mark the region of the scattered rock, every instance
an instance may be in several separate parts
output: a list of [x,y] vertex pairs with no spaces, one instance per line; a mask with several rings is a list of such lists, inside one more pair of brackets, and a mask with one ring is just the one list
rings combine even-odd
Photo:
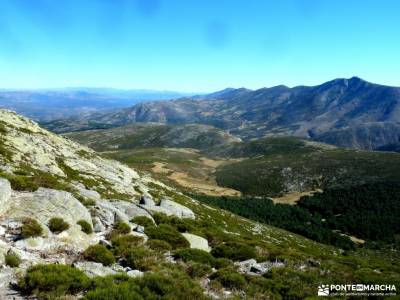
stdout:
[[142,271],[138,270],[130,270],[132,271],[128,271],[127,274],[128,276],[133,277],[138,277],[143,276],[144,273]]
[[10,202],[11,192],[12,192],[10,183],[8,180],[1,178],[0,179],[0,214],[4,213],[9,208]]
[[211,251],[211,249],[208,244],[208,241],[204,238],[193,234],[187,233],[182,233],[183,236],[188,240],[190,244],[190,248],[193,248],[203,250],[209,252]]
[[90,277],[103,276],[114,275],[118,273],[110,267],[103,266],[101,263],[85,261],[81,262],[78,262],[74,263],[74,267],[82,271],[87,275]]
[[136,232],[144,234],[145,233],[145,229],[144,226],[139,225],[138,224],[134,230],[136,231]]
[[98,233],[99,232],[104,232],[106,229],[104,225],[102,223],[99,217],[95,216],[97,217],[93,217],[92,221],[93,223],[93,228],[94,232]]
[[238,271],[249,275],[260,275],[264,274],[268,272],[273,268],[278,268],[283,267],[286,265],[284,263],[277,261],[273,262],[269,261],[259,263],[254,259],[250,259],[248,260],[234,263],[237,267],[238,265]]

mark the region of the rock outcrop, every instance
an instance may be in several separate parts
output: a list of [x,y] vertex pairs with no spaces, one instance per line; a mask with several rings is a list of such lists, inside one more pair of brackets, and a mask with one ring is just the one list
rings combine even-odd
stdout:
[[19,219],[34,217],[38,221],[44,226],[46,226],[49,220],[54,217],[60,217],[62,218],[71,225],[75,225],[80,220],[84,220],[92,225],[92,222],[90,214],[86,207],[81,204],[73,195],[68,192],[43,188],[39,188],[36,192],[13,192],[10,199],[10,206],[4,215],[8,218]]
[[160,207],[165,209],[171,213],[173,215],[182,218],[186,218],[195,219],[195,216],[192,210],[182,205],[167,199],[162,199],[160,203]]
[[195,215],[192,210],[180,204],[165,198],[161,199],[161,200],[159,205],[154,205],[154,201],[145,201],[141,200],[141,203],[146,203],[144,204],[140,204],[140,207],[144,208],[146,210],[151,214],[158,213],[162,213],[168,216],[175,216],[179,218],[186,218],[195,219]]

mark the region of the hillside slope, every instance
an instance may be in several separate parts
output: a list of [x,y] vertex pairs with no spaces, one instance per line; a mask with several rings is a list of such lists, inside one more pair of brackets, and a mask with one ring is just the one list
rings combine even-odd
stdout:
[[40,299],[83,296],[87,299],[112,299],[118,296],[122,300],[147,298],[164,299],[208,299],[244,297],[248,298],[301,299],[316,295],[318,285],[322,282],[346,283],[351,282],[367,283],[376,280],[376,270],[379,269],[379,281],[399,284],[400,264],[398,253],[388,250],[374,250],[358,248],[344,252],[338,248],[317,243],[298,235],[265,224],[254,222],[217,208],[202,204],[161,183],[118,162],[102,158],[92,150],[44,130],[31,121],[8,111],[0,110],[1,165],[0,184],[0,299],[27,299],[33,295]]
[[211,126],[196,124],[180,125],[174,126],[150,123],[142,123],[140,124],[133,124],[106,130],[88,131],[82,131],[65,134],[65,136],[83,144],[87,145],[97,151],[118,150],[130,149],[144,147],[191,148],[202,150],[217,147],[225,147],[230,144],[242,141],[238,138],[233,136],[224,131]]

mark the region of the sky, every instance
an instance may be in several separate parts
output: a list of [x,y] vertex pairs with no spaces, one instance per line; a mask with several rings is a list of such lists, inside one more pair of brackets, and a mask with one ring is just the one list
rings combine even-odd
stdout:
[[336,78],[358,76],[368,81],[400,87],[400,1],[394,0],[154,0],[0,0],[0,88],[15,88],[106,87],[134,89],[172,90],[186,92],[210,92],[229,87],[245,87],[254,89],[282,84],[290,86],[301,85],[314,85]]

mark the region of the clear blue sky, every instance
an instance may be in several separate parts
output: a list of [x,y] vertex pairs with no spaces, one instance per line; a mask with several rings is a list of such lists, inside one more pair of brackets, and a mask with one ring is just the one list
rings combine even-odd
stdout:
[[78,86],[157,89],[200,92],[217,90],[227,87],[242,87],[254,88],[284,84],[291,86],[300,84],[313,85],[338,77],[350,77],[354,75],[379,83],[400,86],[400,1],[394,0],[160,0],[0,0],[0,88],[44,88]]

